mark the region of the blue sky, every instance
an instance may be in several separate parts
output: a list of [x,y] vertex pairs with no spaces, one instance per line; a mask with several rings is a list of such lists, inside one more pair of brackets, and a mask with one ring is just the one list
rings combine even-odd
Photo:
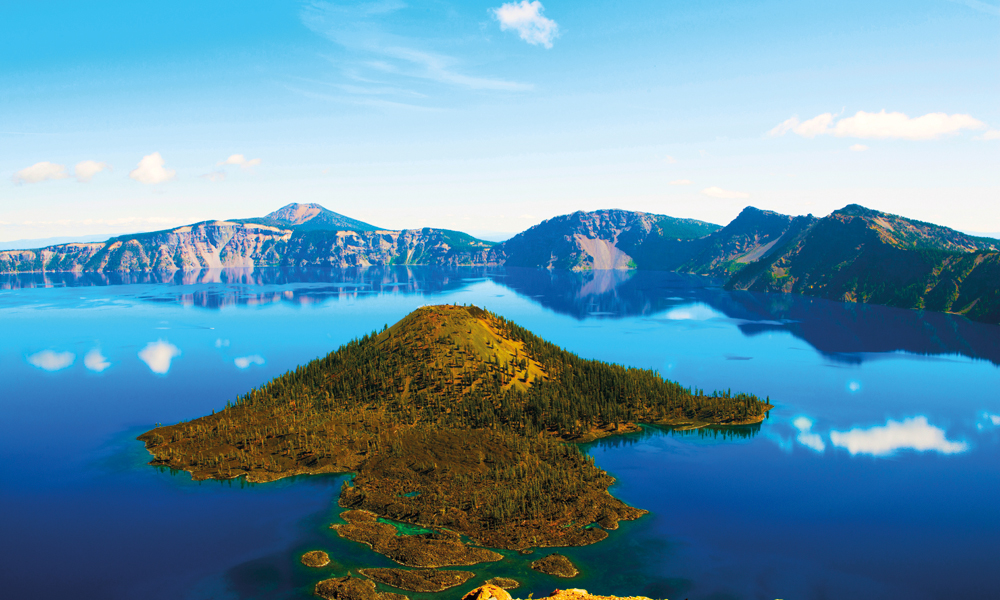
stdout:
[[503,1],[243,2],[4,2],[0,48],[0,240],[153,230],[206,219],[259,216],[290,202],[312,202],[386,228],[433,226],[465,230],[517,232],[546,218],[578,210],[618,207],[726,223],[747,205],[788,213],[824,215],[851,202],[971,231],[1000,232],[1000,4],[996,0],[876,2]]

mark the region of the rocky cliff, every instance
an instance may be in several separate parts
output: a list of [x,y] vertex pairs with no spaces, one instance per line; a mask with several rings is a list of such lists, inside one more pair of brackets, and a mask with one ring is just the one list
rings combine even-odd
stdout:
[[663,244],[699,238],[720,229],[717,225],[689,219],[677,219],[661,215],[613,209],[588,212],[581,211],[547,220],[504,242],[498,248],[507,266],[568,269],[572,270],[625,269],[639,267],[637,257],[645,256],[643,249],[646,245]]
[[500,260],[491,250],[493,245],[458,232],[435,229],[392,231],[351,231],[286,229],[265,225],[227,221],[211,221],[160,232],[114,238],[102,244],[66,244],[42,249],[0,252],[0,272],[193,270],[211,268],[278,266],[309,266],[348,267],[395,264],[480,265],[495,264]]
[[291,204],[262,218],[206,222],[159,232],[114,238],[104,243],[71,243],[41,249],[0,251],[0,273],[39,272],[116,272],[193,270],[234,267],[365,267],[378,265],[505,266],[582,271],[644,269],[706,275],[727,279],[727,289],[803,294],[832,299],[956,313],[981,321],[1000,323],[1000,240],[969,236],[951,229],[851,205],[818,220],[811,215],[795,217],[749,207],[724,228],[700,221],[616,209],[574,213],[547,220],[498,245],[444,229],[382,230],[315,205]]
[[1000,318],[1000,245],[996,240],[972,237],[950,229],[856,206],[850,205],[802,229],[798,234],[779,241],[771,251],[733,275],[726,285],[728,289],[803,294],[842,301],[872,303],[906,308],[925,309],[963,314],[977,320],[998,323]]

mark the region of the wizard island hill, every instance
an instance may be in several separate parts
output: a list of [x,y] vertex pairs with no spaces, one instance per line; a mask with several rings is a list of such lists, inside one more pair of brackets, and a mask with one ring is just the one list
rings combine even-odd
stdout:
[[357,339],[242,396],[219,412],[188,422],[159,427],[139,436],[153,456],[152,464],[191,472],[193,479],[245,477],[248,481],[263,482],[300,474],[355,472],[355,477],[341,489],[340,505],[349,509],[340,535],[362,541],[407,566],[435,566],[412,558],[415,550],[398,547],[404,537],[386,533],[394,528],[368,519],[370,514],[467,536],[478,543],[497,548],[582,545],[600,541],[622,519],[635,519],[645,512],[627,505],[607,493],[613,479],[572,443],[637,430],[640,422],[682,428],[759,423],[773,406],[754,395],[689,389],[660,377],[657,372],[581,359],[495,314],[470,306],[423,306],[392,326]]

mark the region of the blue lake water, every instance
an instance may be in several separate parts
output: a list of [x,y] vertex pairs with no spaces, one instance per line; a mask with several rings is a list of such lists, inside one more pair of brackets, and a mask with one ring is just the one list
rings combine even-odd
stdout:
[[[673,432],[654,429],[589,445],[587,451],[619,480],[612,493],[651,512],[594,546],[564,550],[583,570],[576,580],[558,580],[526,570],[529,559],[517,555],[479,570],[480,577],[450,592],[413,598],[453,598],[489,576],[508,574],[525,581],[516,596],[542,596],[559,587],[582,587],[597,593],[676,598],[1000,598],[1000,476],[1000,328],[946,315],[837,303],[800,297],[724,292],[713,279],[649,272],[564,273],[532,270],[399,268],[358,271],[219,271],[166,275],[0,275],[0,596],[7,598],[308,598],[316,581],[365,566],[391,566],[387,560],[330,532],[342,476],[301,477],[263,485],[192,481],[188,475],[154,469],[136,436],[154,425],[203,416],[256,385],[398,319],[422,304],[469,303],[483,306],[584,357],[657,369],[666,377],[709,390],[730,388],[770,397],[776,407],[760,427],[726,431]],[[302,551],[326,549],[335,561],[327,569],[309,570],[297,562]]]

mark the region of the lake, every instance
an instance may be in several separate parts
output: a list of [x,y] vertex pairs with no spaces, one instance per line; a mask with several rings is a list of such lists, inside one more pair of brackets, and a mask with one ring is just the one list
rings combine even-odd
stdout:
[[[544,596],[559,587],[583,587],[594,593],[706,599],[873,598],[1000,598],[1000,476],[1000,327],[969,322],[959,317],[798,297],[725,291],[711,278],[652,272],[556,272],[521,269],[399,268],[361,270],[230,270],[164,274],[33,274],[0,276],[0,577],[5,598],[308,599],[316,581],[367,566],[392,566],[388,560],[328,529],[340,514],[336,502],[343,475],[299,477],[268,484],[192,482],[189,475],[156,469],[136,436],[157,424],[192,419],[222,408],[237,395],[426,304],[455,303],[481,305],[584,357],[652,369],[687,386],[745,391],[770,398],[775,408],[759,427],[674,432],[653,428],[586,446],[598,464],[618,479],[611,493],[651,514],[623,526],[598,545],[563,550],[583,571],[573,580],[557,580],[526,569],[544,550],[485,566],[467,585],[436,595],[410,594],[414,598],[455,598],[489,576],[510,575],[524,582],[515,597]],[[298,563],[302,551],[326,549],[335,562],[315,571]]]

